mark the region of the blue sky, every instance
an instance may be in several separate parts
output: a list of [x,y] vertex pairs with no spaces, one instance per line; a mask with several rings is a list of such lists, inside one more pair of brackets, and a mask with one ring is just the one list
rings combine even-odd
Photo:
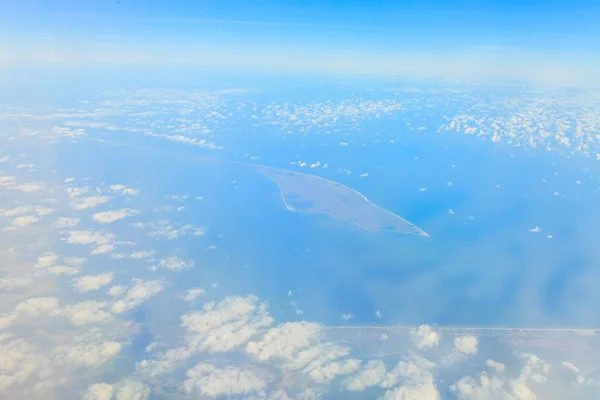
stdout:
[[0,33],[3,65],[35,64],[39,62],[54,62],[80,65],[100,62],[192,66],[212,69],[373,74],[378,75],[408,75],[417,77],[523,79],[545,83],[587,85],[600,83],[600,78],[594,67],[600,59],[600,3],[592,1],[290,1],[175,1],[6,1],[0,21]]

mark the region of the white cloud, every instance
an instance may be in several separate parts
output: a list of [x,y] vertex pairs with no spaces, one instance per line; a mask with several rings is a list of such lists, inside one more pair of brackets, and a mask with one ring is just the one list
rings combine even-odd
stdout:
[[14,187],[18,190],[28,193],[39,191],[45,188],[45,185],[41,183],[35,182],[28,182],[30,183],[21,184]]
[[115,246],[111,244],[102,244],[104,245],[100,245],[93,249],[90,253],[91,255],[95,255],[104,254],[112,251],[113,249],[114,251]]
[[188,290],[187,290],[183,296],[182,295],[182,299],[188,302],[192,302],[198,298],[198,297],[206,295],[205,294],[205,290],[201,288],[193,288]]
[[48,252],[39,257],[33,267],[36,268],[43,269],[56,265],[57,259],[58,261],[58,257],[56,254]]
[[233,296],[226,298],[219,302],[211,302],[204,305],[203,311],[184,314],[181,318],[182,324],[192,336],[193,346],[201,350],[206,350],[212,352],[220,352],[229,351],[245,343],[261,329],[270,325],[273,320],[267,310],[267,304],[259,301],[257,297],[253,296],[242,297]]
[[417,328],[411,329],[410,334],[411,339],[415,346],[422,349],[428,348],[432,348],[437,346],[440,340],[439,334],[433,330],[430,326],[426,325],[421,325]]
[[206,233],[207,229],[203,227],[198,227],[188,224],[177,227],[167,221],[160,221],[157,223],[136,223],[132,224],[134,227],[144,229],[149,229],[147,236],[160,239],[173,240],[183,236],[202,236]]
[[40,297],[21,301],[15,308],[14,313],[19,316],[37,316],[46,315],[58,308],[59,302],[58,298],[50,297]]
[[384,378],[387,371],[384,362],[380,360],[371,360],[357,374],[347,378],[342,381],[341,385],[345,390],[352,391],[364,391],[366,388],[378,385]]
[[151,391],[149,387],[143,383],[129,380],[125,380],[117,384],[116,400],[146,400],[150,397]]
[[157,264],[154,265],[149,268],[150,270],[155,271],[159,269],[167,269],[173,271],[180,271],[184,269],[191,269],[196,263],[192,260],[183,260],[176,256],[171,256],[169,257],[160,259]]
[[136,307],[149,298],[159,293],[163,287],[163,282],[159,280],[145,281],[140,279],[134,278],[131,286],[126,292],[123,300],[119,300],[113,304],[112,311],[115,313],[121,313]]
[[158,343],[157,342],[153,342],[149,344],[144,348],[145,352],[151,352],[157,347]]
[[59,217],[55,220],[55,223],[54,223],[57,228],[71,228],[77,226],[80,220],[79,218]]
[[486,366],[487,366],[492,369],[496,372],[499,373],[503,373],[505,370],[505,365],[502,363],[497,362],[491,359],[488,359],[486,362]]
[[6,210],[5,210],[0,214],[6,217],[11,217],[20,215],[28,213],[34,213],[38,216],[42,216],[47,215],[55,211],[54,209],[46,207],[35,205],[37,206],[21,206]]
[[75,291],[82,292],[87,292],[92,290],[96,290],[104,286],[109,284],[113,279],[113,273],[104,273],[103,274],[91,275],[83,276],[78,278],[73,281],[73,286]]
[[21,338],[16,339],[0,340],[0,394],[15,384],[22,384],[29,378],[35,374],[44,376],[49,373],[47,363],[45,359],[41,357],[37,348],[27,341]]
[[321,342],[321,328],[318,324],[303,322],[298,323],[289,323],[273,328],[266,332],[261,340],[248,343],[245,350],[262,361],[271,360],[283,364],[285,368],[299,370],[308,375],[317,383],[327,383],[338,375],[348,374],[357,370],[360,366],[360,361],[353,359],[340,359],[348,355],[350,349],[328,342]]
[[0,290],[9,291],[26,287],[31,285],[32,281],[31,277],[23,276],[13,276],[9,275],[0,277]]
[[578,373],[580,372],[579,368],[578,368],[573,364],[567,361],[564,361],[562,364],[564,367],[576,373]]
[[191,369],[186,374],[188,378],[184,385],[186,392],[199,394],[203,396],[217,397],[227,395],[243,395],[252,393],[256,393],[262,397],[269,383],[275,379],[268,374],[264,373],[260,375],[252,369],[245,369],[231,366],[223,368],[218,368],[212,364],[204,363],[199,363]]
[[57,365],[67,366],[74,368],[87,367],[96,367],[113,359],[120,354],[122,347],[121,343],[113,341],[107,341],[99,343],[80,343],[72,345],[58,346],[52,350],[52,354],[54,361]]
[[78,197],[72,199],[69,204],[73,209],[78,210],[82,210],[96,207],[99,205],[107,203],[111,198],[107,196],[91,196],[87,197],[82,198]]
[[89,229],[85,230],[70,231],[66,232],[67,236],[63,240],[70,244],[79,244],[83,245],[90,244],[100,245],[107,244],[113,241],[114,237],[111,233],[105,233]]
[[254,356],[261,361],[271,360],[271,359],[283,361],[287,363],[291,362],[295,359],[298,352],[307,348],[319,342],[322,334],[322,327],[320,324],[308,322],[290,322],[271,328],[264,334],[260,340],[249,342],[246,347],[246,352]]
[[114,238],[114,234],[89,229],[87,230],[67,231],[65,236],[62,240],[70,244],[86,245],[93,244],[97,246],[90,252],[93,255],[103,254],[111,251],[115,248],[113,244]]
[[53,315],[66,317],[75,325],[84,325],[92,323],[103,323],[111,320],[113,315],[108,312],[109,303],[96,301],[85,301],[77,303],[71,305],[67,305],[58,309],[53,312]]
[[49,315],[58,308],[59,300],[53,297],[39,297],[37,298],[33,298],[22,301],[16,305],[13,311],[0,315],[0,329],[3,329],[9,326],[23,318],[32,317],[38,317],[46,315]]
[[[383,387],[393,388],[385,392],[383,399],[388,400],[436,400],[440,399],[440,395],[435,384],[431,370],[436,368],[436,364],[425,359],[419,356],[413,356],[400,362],[387,374],[385,379],[379,385]],[[394,388],[400,381],[402,385]]]
[[538,226],[536,226],[528,230],[531,232],[537,233],[541,232],[541,228]]
[[103,383],[95,383],[97,384],[90,385],[84,395],[84,400],[111,400],[113,396],[114,392],[114,386],[109,384]]
[[450,387],[451,391],[455,392],[459,400],[480,400],[484,399],[495,400],[535,400],[536,396],[527,386],[520,382],[516,381],[509,381],[493,376],[489,376],[486,372],[481,372],[477,379],[470,377],[464,377]]
[[134,259],[140,259],[149,258],[155,255],[157,251],[151,250],[148,251],[136,251],[129,254],[129,258]]
[[80,271],[80,269],[76,267],[68,266],[52,266],[54,267],[49,267],[46,271],[51,274],[59,276],[60,275],[68,275],[70,276],[78,274]]
[[96,213],[92,217],[96,222],[104,224],[111,223],[125,218],[131,216],[139,215],[139,211],[134,209],[125,208],[120,210],[113,210]]
[[203,311],[184,314],[181,318],[182,326],[187,329],[186,346],[175,348],[159,354],[155,360],[143,360],[137,363],[137,368],[147,373],[151,376],[156,376],[168,371],[172,371],[180,364],[195,354],[202,351],[217,352],[225,352],[233,350],[245,343],[264,328],[272,323],[272,318],[268,315],[266,303],[260,303],[255,296],[240,297],[232,296],[224,299],[219,302],[211,302],[204,305]]
[[470,377],[464,377],[450,387],[451,391],[455,392],[458,398],[462,400],[497,399],[498,400],[510,399],[521,400],[535,400],[537,397],[533,391],[528,385],[531,381],[537,384],[544,384],[547,380],[546,376],[550,371],[550,364],[536,356],[531,354],[520,354],[519,357],[524,363],[519,375],[516,379],[508,379],[503,377],[491,376],[485,372],[480,372],[476,378]]
[[34,216],[19,216],[21,217],[17,217],[12,220],[10,225],[4,227],[3,230],[7,231],[22,228],[37,222],[39,221],[39,218],[38,218]]
[[74,275],[80,272],[79,268],[75,267],[80,265],[87,260],[85,258],[67,257],[63,260],[67,265],[63,265],[57,266],[58,256],[53,253],[46,253],[39,257],[36,262],[32,267],[37,270],[41,270],[54,275],[59,275],[63,274],[68,275]]
[[353,315],[350,313],[345,313],[347,314],[342,314],[341,317],[343,320],[347,321],[353,318]]
[[478,339],[474,336],[470,335],[468,336],[456,337],[454,340],[454,344],[457,350],[467,355],[473,355],[477,353]]
[[124,185],[118,184],[114,184],[116,185],[110,185],[109,188],[109,192],[114,193],[118,193],[127,196],[136,196],[139,194],[139,190],[137,189],[130,188]]
[[107,293],[108,294],[111,296],[115,297],[119,297],[125,294],[127,289],[127,287],[122,285],[115,285],[110,288]]

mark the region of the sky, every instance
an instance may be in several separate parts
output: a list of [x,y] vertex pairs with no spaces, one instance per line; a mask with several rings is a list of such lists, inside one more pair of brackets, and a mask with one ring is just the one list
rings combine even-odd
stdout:
[[545,85],[592,86],[600,85],[600,75],[594,67],[599,62],[600,34],[600,3],[593,1],[351,1],[221,1],[217,2],[199,1],[17,1],[5,0],[0,18],[0,66],[11,68],[40,65],[77,66],[95,64],[190,67],[218,70],[297,73],[334,73],[489,81],[524,80]]

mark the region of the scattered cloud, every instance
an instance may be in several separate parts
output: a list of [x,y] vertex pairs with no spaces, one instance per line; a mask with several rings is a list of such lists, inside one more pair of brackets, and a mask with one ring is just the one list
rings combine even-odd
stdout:
[[113,278],[113,273],[102,273],[104,274],[90,275],[84,276],[77,278],[73,282],[73,286],[75,291],[82,292],[87,292],[92,290],[96,290],[112,282]]
[[201,288],[194,288],[187,290],[181,297],[184,301],[191,302],[195,301],[198,298],[205,295],[205,290]]
[[24,288],[32,284],[32,278],[27,276],[14,276],[9,275],[5,276],[0,276],[0,291],[9,291]]
[[187,379],[184,384],[185,389],[187,393],[195,393],[202,396],[217,397],[235,395],[246,395],[252,393],[264,398],[267,387],[270,382],[274,380],[274,377],[267,373],[257,371],[248,367],[228,366],[223,368],[219,368],[212,364],[204,363],[199,363],[195,366],[186,372]]
[[160,221],[157,223],[136,223],[132,224],[134,227],[142,229],[149,229],[147,236],[159,239],[173,240],[183,236],[202,236],[206,233],[207,229],[203,227],[198,227],[188,224],[177,227],[176,225],[168,223],[170,221]]
[[121,313],[135,308],[146,300],[162,291],[163,287],[163,282],[159,280],[145,281],[140,279],[134,278],[131,285],[124,294],[124,298],[115,302],[111,310],[115,313]]
[[172,256],[168,257],[159,259],[157,263],[148,268],[153,271],[156,271],[160,269],[167,269],[173,271],[180,271],[184,269],[190,269],[194,267],[195,263],[193,260],[183,260],[176,256]]
[[72,228],[78,225],[80,220],[79,218],[60,217],[55,220],[55,226],[58,228]]
[[109,186],[108,191],[111,193],[117,193],[126,196],[135,196],[139,195],[139,190],[137,189],[131,188],[121,184],[115,184]]
[[101,212],[93,214],[92,218],[99,223],[106,224],[114,222],[125,218],[129,216],[134,216],[139,215],[139,211],[134,209],[125,208],[120,210],[114,210]]
[[419,327],[411,330],[410,335],[412,341],[415,346],[422,349],[427,348],[432,348],[437,346],[440,340],[439,334],[433,330],[430,326],[426,325],[420,325]]
[[84,395],[84,400],[111,400],[115,391],[113,385],[108,384],[104,383],[95,383],[97,384],[90,385]]
[[83,210],[96,207],[102,204],[104,204],[111,200],[111,197],[105,196],[90,196],[88,197],[77,197],[72,199],[69,204],[73,209],[78,210]]
[[470,335],[466,336],[456,337],[454,340],[454,344],[457,350],[467,355],[473,355],[477,353],[478,341],[475,336]]

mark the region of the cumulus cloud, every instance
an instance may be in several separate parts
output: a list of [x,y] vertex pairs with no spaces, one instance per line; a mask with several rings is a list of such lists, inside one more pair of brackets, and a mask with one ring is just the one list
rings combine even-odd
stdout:
[[79,267],[86,259],[84,258],[65,257],[64,261],[66,265],[57,265],[58,257],[55,253],[46,253],[39,257],[33,267],[35,270],[48,273],[54,275],[77,275],[80,271]]
[[90,254],[93,255],[105,254],[110,252],[115,249],[115,246],[111,244],[104,244],[98,246],[91,251]]
[[30,225],[35,223],[39,221],[39,218],[35,216],[27,215],[29,216],[22,216],[14,218],[11,222],[10,225],[3,227],[3,230],[8,231],[19,229]]
[[84,395],[84,400],[111,400],[115,391],[113,385],[108,384],[104,383],[95,383],[97,384],[90,385]]
[[572,371],[573,372],[578,373],[580,372],[579,368],[578,368],[573,364],[567,361],[564,361],[562,364],[564,367]]
[[[39,355],[39,349],[27,341],[21,338],[8,339],[0,340],[0,394],[4,392],[9,388],[14,385],[22,384],[36,373],[40,376],[47,376],[50,372],[48,362],[44,358]],[[0,397],[5,397],[1,394]]]
[[107,293],[108,294],[111,296],[115,297],[119,297],[125,294],[127,290],[127,286],[119,285],[115,285],[110,288]]
[[73,281],[73,286],[75,291],[82,292],[87,292],[92,290],[96,290],[104,286],[109,284],[113,279],[113,273],[104,273],[103,274],[91,275],[83,276],[78,278]]
[[132,285],[128,288],[123,299],[117,301],[113,304],[112,311],[115,313],[121,313],[135,308],[149,298],[159,293],[163,288],[163,282],[159,280],[147,281],[135,278],[132,281]]
[[205,304],[202,311],[185,314],[181,317],[181,325],[187,329],[186,345],[158,354],[155,360],[143,360],[137,363],[137,368],[152,376],[156,376],[174,369],[180,364],[195,354],[202,351],[213,352],[225,352],[230,351],[244,344],[264,328],[272,324],[272,317],[268,314],[266,303],[260,302],[256,296],[241,297],[237,296],[230,296],[218,302],[212,302]]
[[486,366],[487,366],[492,369],[496,372],[499,373],[503,373],[505,370],[505,365],[502,363],[497,362],[491,359],[488,359],[486,362]]
[[136,223],[132,224],[134,227],[142,229],[149,229],[147,236],[159,239],[173,240],[183,236],[202,236],[206,233],[207,229],[203,227],[197,227],[190,224],[186,224],[179,227],[164,220],[157,223],[150,222],[146,223]]
[[[435,384],[432,372],[438,365],[420,356],[415,355],[399,362],[386,376],[379,386],[393,388],[385,392],[383,399],[390,400],[401,399],[410,400],[436,400],[440,399],[440,394]],[[396,386],[399,382],[403,382],[400,386]]]
[[117,383],[116,400],[146,400],[150,397],[151,391],[149,387],[145,384],[140,382],[128,380]]
[[37,182],[31,182],[22,184],[16,186],[15,189],[28,193],[39,191],[45,188],[45,185],[41,183]]
[[101,323],[109,321],[113,318],[112,314],[108,312],[109,304],[108,302],[91,301],[85,301],[74,304],[67,305],[53,311],[52,315],[67,317],[74,325],[84,325],[94,323]]
[[184,314],[181,318],[182,324],[193,337],[192,342],[199,349],[214,352],[229,351],[245,343],[261,329],[270,325],[273,321],[267,310],[267,304],[259,301],[256,296],[240,297],[236,296],[226,298],[219,302],[211,302],[204,305],[203,311]]
[[3,210],[0,214],[6,217],[12,217],[20,215],[29,213],[33,213],[39,216],[44,216],[54,212],[54,209],[37,205],[28,205],[26,206],[21,206],[6,210]]
[[100,343],[82,343],[73,345],[59,346],[53,349],[52,353],[54,361],[58,365],[68,366],[73,368],[88,367],[96,367],[113,359],[120,354],[122,347],[121,343],[113,341],[107,341]]
[[225,395],[244,395],[254,393],[263,396],[270,382],[274,380],[272,376],[266,373],[259,374],[257,371],[247,368],[243,368],[231,366],[223,368],[219,368],[212,364],[204,363],[199,363],[191,369],[186,374],[188,378],[184,384],[186,392],[191,393],[196,393],[203,396],[217,397]]
[[357,374],[347,378],[341,383],[342,388],[349,391],[364,391],[366,388],[378,385],[384,378],[387,371],[384,362],[380,360],[371,360]]
[[205,292],[205,290],[201,288],[194,288],[187,290],[181,297],[184,301],[191,302],[195,301],[198,297],[204,296]]
[[111,193],[116,193],[121,194],[127,196],[136,196],[140,193],[138,189],[131,188],[121,184],[114,184],[109,186],[108,191]]
[[78,210],[82,210],[96,207],[102,204],[104,204],[111,200],[111,197],[107,196],[90,196],[88,197],[77,197],[72,199],[69,203],[72,209]]
[[456,337],[454,340],[454,344],[457,350],[467,355],[473,355],[477,353],[478,339],[474,336],[469,335],[469,336]]
[[113,210],[101,212],[93,214],[92,218],[99,223],[106,224],[114,222],[125,218],[131,216],[139,215],[139,211],[134,209],[125,208],[120,210]]
[[321,342],[322,327],[318,324],[305,322],[288,323],[272,328],[264,334],[261,340],[249,342],[246,347],[246,352],[263,361],[270,360],[278,363],[287,368],[300,371],[308,375],[317,383],[327,383],[337,376],[355,372],[360,366],[360,361],[355,359],[348,359],[342,358],[349,354],[348,348],[328,342]]
[[439,334],[433,330],[430,326],[426,325],[421,325],[417,328],[411,329],[410,333],[410,337],[414,345],[419,348],[423,349],[428,348],[432,348],[437,346],[440,340]]
[[92,244],[97,246],[91,252],[92,255],[103,254],[112,251],[114,248],[113,242],[114,238],[114,234],[94,230],[92,229],[85,230],[67,231],[65,236],[62,240],[69,244],[84,245]]
[[169,256],[171,257],[163,258],[159,259],[157,263],[149,268],[150,270],[155,271],[159,269],[167,269],[173,271],[180,271],[184,269],[188,269],[192,268],[196,263],[192,260],[183,260],[176,256]]
[[150,250],[146,251],[136,251],[129,253],[115,253],[111,254],[111,258],[114,259],[144,259],[153,257],[156,253],[157,252],[153,250]]
[[78,225],[80,220],[79,218],[59,217],[55,220],[55,221],[54,225],[58,228],[72,228]]
[[545,383],[547,379],[546,375],[550,372],[550,364],[535,355],[526,353],[518,355],[523,364],[519,375],[515,379],[510,379],[503,376],[490,375],[486,372],[481,372],[475,377],[466,376],[462,378],[450,387],[451,391],[455,393],[459,399],[464,400],[495,399],[506,399],[535,400],[537,396],[529,385],[532,381],[537,385]]
[[27,276],[13,276],[9,275],[0,277],[0,290],[7,291],[15,290],[16,289],[20,289],[29,286],[32,282],[32,278]]
[[322,327],[320,324],[308,322],[291,322],[269,329],[263,336],[261,340],[249,342],[246,347],[246,352],[255,356],[259,361],[264,361],[273,359],[283,361],[287,363],[293,362],[298,352],[307,348],[319,342],[322,335]]
[[16,305],[13,311],[0,315],[0,329],[3,329],[24,318],[48,315],[58,308],[59,304],[59,299],[52,297],[36,297],[38,298],[33,298],[22,301]]

